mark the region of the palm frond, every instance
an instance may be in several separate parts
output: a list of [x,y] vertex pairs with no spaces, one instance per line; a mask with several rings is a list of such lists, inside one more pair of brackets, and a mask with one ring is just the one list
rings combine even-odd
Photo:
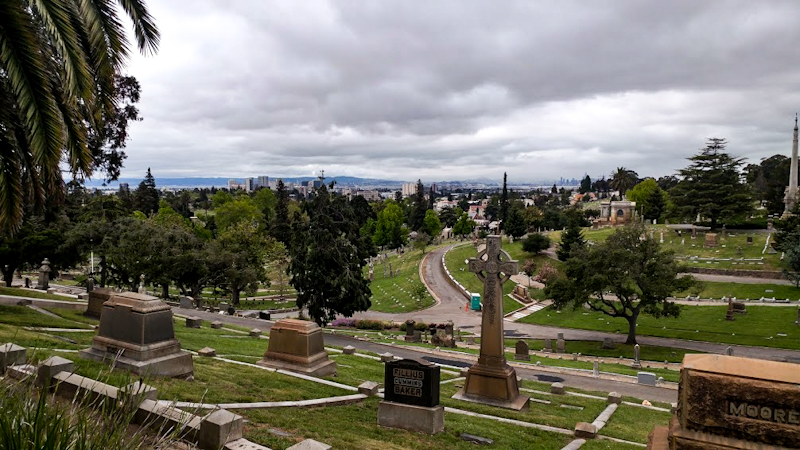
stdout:
[[153,19],[142,0],[119,0],[122,6],[132,21],[134,26],[135,35],[138,43],[138,47],[140,51],[146,54],[152,54],[156,52],[158,48],[160,40],[160,34]]
[[70,18],[70,3],[56,0],[31,0],[32,6],[37,10],[45,28],[64,62],[70,96],[88,96],[92,86],[92,75],[86,60],[86,56],[78,42],[76,33]]
[[22,3],[8,1],[0,17],[0,64],[5,70],[20,112],[23,116],[34,163],[40,166],[58,164],[63,146],[63,128],[58,111],[49,88],[50,84],[46,76],[47,57],[44,51],[49,47],[38,40],[37,29],[30,14]]

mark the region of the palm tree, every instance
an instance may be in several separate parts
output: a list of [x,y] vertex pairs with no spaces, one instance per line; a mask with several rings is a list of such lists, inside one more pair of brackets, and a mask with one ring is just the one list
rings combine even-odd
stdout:
[[[21,225],[24,203],[31,202],[38,207],[60,195],[63,187],[62,164],[78,179],[91,175],[93,167],[92,153],[87,146],[87,136],[102,127],[102,120],[114,107],[114,83],[129,55],[129,43],[114,2],[107,0],[5,0],[0,5],[0,229],[14,231]],[[159,33],[142,0],[117,0],[132,23],[139,50],[146,54],[156,52],[159,41]]]
[[611,177],[608,184],[611,188],[620,191],[620,196],[624,196],[625,192],[635,186],[638,182],[638,175],[635,171],[627,169],[623,167],[618,167]]

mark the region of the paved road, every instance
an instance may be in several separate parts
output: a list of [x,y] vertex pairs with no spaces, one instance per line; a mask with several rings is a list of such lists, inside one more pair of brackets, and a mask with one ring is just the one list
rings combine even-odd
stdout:
[[[458,244],[434,250],[423,260],[421,270],[424,280],[433,296],[440,302],[436,305],[423,311],[395,314],[368,312],[357,315],[357,317],[384,320],[404,321],[410,319],[426,322],[442,322],[450,319],[460,328],[480,334],[480,313],[463,310],[466,300],[460,292],[448,282],[442,263],[444,252]],[[732,347],[736,356],[800,363],[800,351],[763,347],[742,346],[690,340],[694,333],[686,332],[685,338],[681,339],[640,336],[636,338],[640,345],[647,345],[680,348],[693,351],[722,354],[726,352],[728,346]],[[562,332],[567,340],[578,340],[601,341],[607,337],[620,344],[625,341],[626,335],[622,334],[554,327],[513,322],[505,322],[505,330],[507,335],[540,339],[556,337],[557,333]]]
[[[519,377],[525,379],[550,382],[562,381],[565,385],[586,390],[605,392],[615,391],[623,395],[644,399],[666,402],[677,402],[677,391],[669,389],[596,378],[569,374],[562,374],[525,368],[516,368]],[[342,346],[350,345],[358,349],[378,353],[389,352],[397,356],[405,358],[418,358],[431,357],[430,353],[359,340],[348,336],[325,333],[325,341],[327,345]],[[275,322],[270,321],[217,314],[202,311],[181,309],[176,307],[172,309],[176,314],[197,316],[205,320],[211,321],[218,320],[225,323],[248,327],[256,327],[263,331],[268,331]],[[448,365],[465,366],[470,365],[458,355],[436,356],[436,358],[445,359]]]
[[762,278],[746,277],[723,275],[696,273],[686,273],[692,276],[697,280],[713,282],[723,282],[747,284],[766,284],[789,285],[794,285],[790,280],[782,279],[774,279]]

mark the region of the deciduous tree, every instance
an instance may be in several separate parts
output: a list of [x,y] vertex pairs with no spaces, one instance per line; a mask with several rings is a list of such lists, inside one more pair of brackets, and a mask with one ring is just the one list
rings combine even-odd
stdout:
[[552,297],[557,308],[562,308],[570,304],[577,308],[586,305],[591,309],[613,317],[625,318],[629,326],[626,344],[636,344],[636,325],[641,312],[656,317],[677,317],[680,313],[680,307],[668,299],[675,294],[691,287],[693,283],[691,276],[678,276],[683,270],[675,260],[673,252],[662,250],[660,244],[654,239],[649,237],[642,226],[629,226],[617,229],[605,242],[590,247],[577,249],[565,264],[565,277],[559,278],[546,286],[545,293]]

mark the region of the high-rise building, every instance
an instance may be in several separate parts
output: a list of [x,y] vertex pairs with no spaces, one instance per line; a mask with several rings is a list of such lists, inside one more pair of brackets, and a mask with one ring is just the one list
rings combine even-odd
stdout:
[[247,192],[254,192],[256,188],[256,179],[252,177],[249,177],[244,179],[243,189]]
[[269,186],[269,176],[258,176],[257,183],[257,187],[268,188]]
[[412,196],[417,193],[416,192],[416,183],[403,183],[402,188],[402,194],[403,198]]

